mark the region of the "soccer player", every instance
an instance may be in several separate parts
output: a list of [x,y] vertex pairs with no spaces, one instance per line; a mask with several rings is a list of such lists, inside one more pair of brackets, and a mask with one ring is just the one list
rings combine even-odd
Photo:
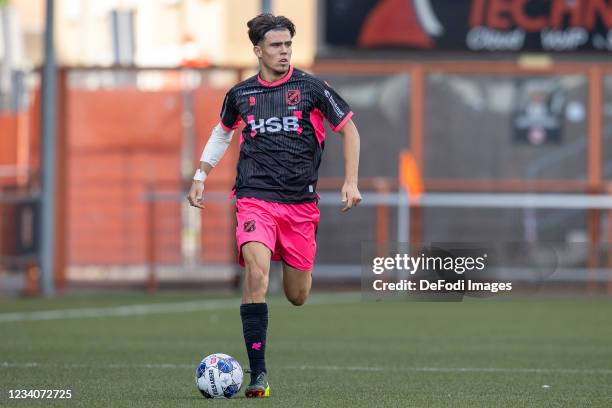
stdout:
[[236,232],[239,262],[245,269],[242,303],[240,308],[245,342],[251,370],[251,381],[245,392],[246,397],[268,397],[270,392],[265,362],[268,310],[266,298],[271,260],[281,260],[283,264],[283,286],[286,297],[294,306],[304,305],[310,292],[316,245],[315,236],[320,215],[317,205],[318,197],[316,192],[317,174],[323,152],[325,136],[324,119],[328,121],[332,129],[342,135],[344,146],[345,180],[340,193],[344,212],[359,204],[361,197],[357,184],[360,142],[358,132],[351,118],[352,112],[346,102],[325,82],[290,65],[295,26],[288,18],[262,13],[248,22],[248,34],[259,62],[259,73],[235,86],[226,94],[219,124],[214,128],[204,150],[187,199],[193,207],[202,208],[204,181],[225,152],[240,121],[246,122],[240,138],[240,149],[235,186],[237,227]]

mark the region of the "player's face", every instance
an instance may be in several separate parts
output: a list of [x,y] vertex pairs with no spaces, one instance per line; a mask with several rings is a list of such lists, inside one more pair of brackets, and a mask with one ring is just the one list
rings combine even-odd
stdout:
[[279,74],[288,72],[292,53],[292,39],[289,31],[285,29],[286,30],[273,30],[266,33],[261,43],[254,48],[255,53],[265,67]]

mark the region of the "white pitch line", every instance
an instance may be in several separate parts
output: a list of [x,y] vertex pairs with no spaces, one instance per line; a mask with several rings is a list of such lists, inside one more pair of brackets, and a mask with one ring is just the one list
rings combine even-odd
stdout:
[[291,366],[283,368],[289,369],[302,370],[315,370],[348,371],[381,372],[391,371],[392,372],[478,372],[521,373],[550,373],[573,374],[612,374],[612,369],[595,369],[589,368],[585,369],[569,368],[509,368],[487,367],[399,367],[351,366]]
[[[112,307],[96,308],[62,309],[41,311],[0,313],[0,323],[31,321],[39,321],[84,318],[116,317],[172,313],[178,313],[227,309],[240,306],[240,299],[225,299],[198,301],[131,305]],[[360,298],[353,294],[335,294],[333,295],[313,295],[307,304],[334,304],[358,302]],[[274,300],[270,304],[282,304]]]
[[[348,371],[371,372],[421,372],[444,373],[460,373],[464,372],[485,373],[515,373],[548,374],[604,375],[608,375],[612,374],[612,369],[597,368],[587,368],[583,369],[575,368],[519,368],[481,367],[387,367],[365,366],[281,366],[276,369],[283,370],[316,371]],[[53,367],[65,369],[76,368],[128,369],[132,368],[143,369],[195,369],[196,364],[153,363],[149,364],[116,364],[112,363],[106,364],[85,364],[73,363],[63,364],[28,362],[21,363],[7,362],[1,362],[0,368],[32,368]]]
[[38,321],[83,318],[109,317],[156,314],[188,312],[206,310],[212,310],[228,308],[237,305],[237,301],[233,299],[231,300],[199,301],[172,303],[150,304],[140,304],[114,307],[98,308],[64,309],[42,311],[24,312],[4,313],[0,314],[0,323],[27,321]]
[[159,369],[167,368],[174,369],[195,368],[196,364],[173,364],[169,363],[149,364],[122,364],[118,363],[116,364],[112,363],[106,364],[93,364],[71,363],[62,364],[52,363],[46,363],[28,362],[22,363],[2,362],[0,364],[0,368],[37,368],[46,367],[67,369],[74,368],[107,368],[112,369],[135,368],[142,369],[140,368]]

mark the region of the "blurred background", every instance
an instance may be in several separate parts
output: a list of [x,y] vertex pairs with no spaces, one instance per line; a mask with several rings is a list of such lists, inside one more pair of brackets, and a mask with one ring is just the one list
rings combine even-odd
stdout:
[[[339,212],[339,192],[343,179],[342,142],[329,128],[318,188],[322,196],[315,284],[333,288],[360,287],[362,243],[421,242],[490,242],[553,243],[565,248],[555,281],[570,291],[612,293],[612,259],[609,255],[612,161],[612,4],[603,0],[301,0],[1,0],[0,5],[0,295],[53,295],[81,289],[157,291],[166,288],[239,288],[240,272],[236,265],[234,205],[230,198],[239,146],[234,143],[206,183],[206,209],[201,212],[186,205],[185,196],[202,149],[219,114],[225,91],[258,71],[245,23],[263,10],[289,17],[297,26],[292,63],[325,79],[351,104],[362,139],[360,187],[365,199],[363,206],[345,215]],[[278,288],[277,273],[271,289]]]

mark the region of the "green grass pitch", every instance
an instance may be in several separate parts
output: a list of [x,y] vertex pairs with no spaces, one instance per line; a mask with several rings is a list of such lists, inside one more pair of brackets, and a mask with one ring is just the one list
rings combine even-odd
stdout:
[[[204,400],[196,390],[193,377],[196,365],[205,355],[215,352],[229,353],[248,368],[238,309],[239,298],[211,298],[210,294],[192,293],[163,293],[158,295],[128,294],[105,296],[74,296],[50,300],[0,300],[0,406],[157,407],[265,406],[270,407],[511,407],[536,406],[549,407],[612,407],[612,298],[493,300],[474,299],[458,303],[407,302],[360,302],[344,295],[314,295],[311,304],[297,308],[280,298],[271,298],[267,359],[272,396],[266,400],[246,400],[241,393],[231,400]],[[8,389],[73,389],[73,399],[60,401],[8,400]],[[54,315],[42,315],[46,320],[28,320],[36,310],[64,310]],[[92,315],[85,317],[64,316],[76,308]]]

